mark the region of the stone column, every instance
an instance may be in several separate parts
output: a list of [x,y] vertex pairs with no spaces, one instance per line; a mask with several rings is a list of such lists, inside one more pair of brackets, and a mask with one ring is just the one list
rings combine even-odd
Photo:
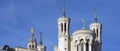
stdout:
[[89,51],[92,51],[92,44],[89,44]]
[[84,51],[86,51],[86,44],[84,44]]
[[89,45],[89,51],[92,51],[93,50],[92,46],[93,46],[92,42],[90,42]]

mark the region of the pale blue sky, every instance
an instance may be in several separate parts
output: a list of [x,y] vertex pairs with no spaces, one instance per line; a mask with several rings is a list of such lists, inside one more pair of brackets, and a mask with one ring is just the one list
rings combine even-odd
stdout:
[[[27,42],[31,34],[30,30],[33,26],[35,29],[35,35],[37,39],[37,42],[39,42],[39,32],[43,32],[43,44],[47,46],[47,51],[53,51],[54,44],[55,45],[57,45],[57,19],[62,16],[62,14],[63,0],[0,0],[0,46],[7,44],[11,47],[21,46],[22,47],[27,47]],[[87,23],[86,28],[87,26],[89,30],[89,24],[93,22],[94,12],[94,8],[97,8],[97,11],[98,21],[102,23],[103,27],[102,34],[103,43],[102,44],[103,51],[119,51],[120,49],[120,29],[119,31],[120,27],[119,28],[120,24],[120,0],[67,0],[67,5],[66,3],[67,10],[66,8],[67,13],[67,17],[71,18],[70,30],[70,34],[71,36],[73,32],[79,29],[81,29],[82,25],[82,23],[81,19],[86,19]]]

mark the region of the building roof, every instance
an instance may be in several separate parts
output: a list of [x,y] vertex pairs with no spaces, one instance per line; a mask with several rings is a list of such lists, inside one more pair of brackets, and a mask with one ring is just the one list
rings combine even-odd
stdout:
[[80,30],[78,30],[73,33],[73,36],[81,34],[92,34],[94,33],[90,30],[84,29]]

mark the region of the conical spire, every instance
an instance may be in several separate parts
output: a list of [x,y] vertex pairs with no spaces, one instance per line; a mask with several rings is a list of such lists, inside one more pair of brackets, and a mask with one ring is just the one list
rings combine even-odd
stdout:
[[41,46],[42,44],[42,34],[44,33],[40,32],[39,35],[40,33],[40,42],[39,42]]
[[96,7],[94,10],[94,22],[97,22],[97,18]]
[[63,15],[65,18],[66,14],[66,0],[64,0],[63,9]]

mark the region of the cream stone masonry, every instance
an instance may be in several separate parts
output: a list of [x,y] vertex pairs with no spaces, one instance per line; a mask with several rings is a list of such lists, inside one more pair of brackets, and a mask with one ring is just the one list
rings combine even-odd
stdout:
[[[70,18],[66,16],[65,0],[64,1],[63,15],[62,16],[58,18],[58,44],[54,46],[54,51],[102,51],[102,40],[101,36],[102,38],[101,32],[102,34],[102,25],[99,21],[98,23],[96,12],[96,8],[95,10],[94,17],[94,22],[93,22],[89,25],[89,29],[88,30],[85,26],[85,22],[86,23],[84,19],[83,22],[83,27],[80,29],[73,32],[71,36],[70,35],[70,31],[69,33],[70,27]],[[28,41],[27,46],[27,48],[16,47],[15,50],[16,51],[46,51],[46,45],[45,47],[42,43],[42,33],[40,33],[40,41],[38,45],[37,44],[36,39],[34,33],[34,28],[32,28],[31,31],[31,36]]]
[[102,41],[101,34],[102,28],[102,24],[97,21],[96,9],[95,11],[94,22],[90,24],[90,29],[87,29],[85,26],[85,22],[83,22],[84,24],[83,23],[83,28],[74,32],[71,37],[69,34],[69,31],[70,27],[69,29],[70,25],[70,18],[66,17],[66,16],[64,13],[62,17],[58,18],[58,46],[57,44],[54,48],[54,51],[102,51]]

